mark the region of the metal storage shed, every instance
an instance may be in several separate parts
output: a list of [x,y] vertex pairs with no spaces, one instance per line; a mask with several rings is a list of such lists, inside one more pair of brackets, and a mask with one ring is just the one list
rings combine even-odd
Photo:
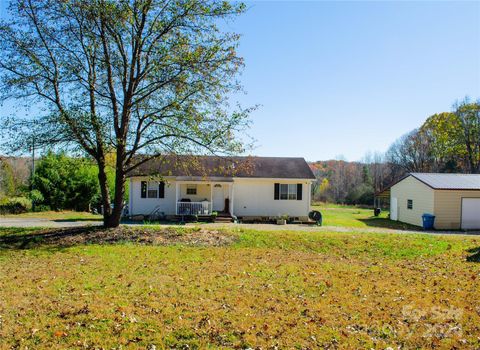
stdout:
[[400,221],[415,225],[422,226],[422,214],[427,213],[436,215],[435,224],[435,229],[480,229],[480,174],[448,174],[426,173],[411,173],[390,187],[390,195],[391,219]]

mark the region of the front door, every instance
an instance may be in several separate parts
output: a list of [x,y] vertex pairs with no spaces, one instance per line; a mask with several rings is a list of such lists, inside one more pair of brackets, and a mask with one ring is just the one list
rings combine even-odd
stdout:
[[393,197],[391,198],[390,207],[390,219],[396,221],[398,220],[398,209],[397,198]]
[[213,188],[212,198],[213,204],[213,210],[216,211],[222,211],[224,210],[225,202],[224,190],[223,185],[219,184],[215,184]]

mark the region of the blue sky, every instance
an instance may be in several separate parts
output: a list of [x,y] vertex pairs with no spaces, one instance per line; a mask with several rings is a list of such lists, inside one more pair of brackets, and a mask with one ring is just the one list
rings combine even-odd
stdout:
[[[302,156],[308,160],[337,159],[340,155],[349,160],[360,160],[367,151],[385,151],[395,139],[418,126],[431,114],[450,110],[453,102],[467,95],[473,98],[480,98],[480,2],[324,2],[262,1],[248,3],[249,11],[228,25],[228,29],[242,34],[240,53],[245,59],[246,66],[241,79],[247,92],[240,100],[244,106],[259,104],[260,108],[251,115],[253,123],[250,133],[256,140],[256,148],[250,153],[266,156]],[[5,14],[6,0],[0,0],[0,16]]]
[[249,95],[241,99],[244,105],[262,104],[260,108],[252,114],[253,124],[251,135],[258,140],[254,154],[270,156],[302,156],[310,160],[331,159],[342,155],[349,160],[360,160],[367,151],[385,151],[392,142],[403,134],[421,125],[430,114],[450,110],[453,102],[468,95],[474,98],[480,97],[480,2],[263,2],[248,2],[249,11],[229,27],[242,34],[240,53],[244,56],[246,64],[242,80]]

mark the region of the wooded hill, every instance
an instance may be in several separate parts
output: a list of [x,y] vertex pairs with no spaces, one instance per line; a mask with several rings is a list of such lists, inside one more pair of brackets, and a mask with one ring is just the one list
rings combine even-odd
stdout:
[[400,168],[384,161],[384,155],[377,154],[372,157],[368,157],[364,162],[348,162],[344,160],[336,160],[320,161],[309,163],[317,179],[314,183],[312,190],[314,201],[329,202],[344,204],[352,204],[373,205],[374,193],[383,189],[406,173]]

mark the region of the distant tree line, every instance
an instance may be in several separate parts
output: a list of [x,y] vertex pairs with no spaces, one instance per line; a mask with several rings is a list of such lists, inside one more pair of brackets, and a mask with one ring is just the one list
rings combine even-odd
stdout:
[[349,162],[342,160],[319,161],[310,164],[316,178],[313,187],[313,200],[318,201],[350,204],[373,205],[374,194],[384,189],[407,173],[412,172],[431,172],[480,173],[480,101],[472,101],[467,98],[454,105],[451,112],[445,112],[432,115],[418,128],[401,137],[392,144],[386,153],[368,153],[361,162]]
[[394,180],[397,176],[393,168],[386,163],[384,154],[379,153],[367,154],[362,162],[349,162],[342,160],[319,161],[311,164],[311,167],[316,177],[316,180],[313,185],[313,200],[315,201],[359,205],[373,205],[374,193],[381,190]]

